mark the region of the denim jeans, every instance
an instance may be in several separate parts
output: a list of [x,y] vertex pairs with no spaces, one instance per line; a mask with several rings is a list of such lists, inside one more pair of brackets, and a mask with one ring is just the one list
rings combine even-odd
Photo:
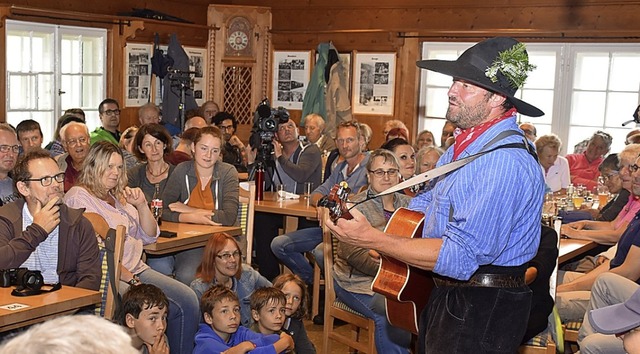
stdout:
[[196,269],[201,264],[204,247],[181,251],[164,256],[156,256],[148,255],[146,263],[153,269],[163,274],[174,278],[188,286],[195,278]]
[[200,317],[199,302],[193,290],[186,285],[176,280],[149,268],[138,275],[140,279],[143,283],[152,284],[160,288],[165,294],[169,301],[169,309],[168,313],[166,334],[168,339],[171,352],[176,354],[189,353],[193,351],[195,336]]
[[526,286],[517,288],[491,288],[487,287],[435,286],[433,290],[427,307],[422,313],[420,320],[419,342],[418,347],[420,353],[516,353],[526,329],[530,308],[532,294],[530,289]]
[[378,294],[372,295],[362,294],[350,292],[340,287],[336,281],[334,281],[334,288],[336,293],[336,297],[352,309],[364,315],[365,317],[373,319],[375,323],[375,339],[376,349],[378,353],[408,353],[411,339],[411,334],[408,332],[393,326],[388,322],[386,317],[384,297]]
[[322,242],[322,230],[319,226],[295,231],[289,234],[285,234],[274,238],[271,244],[271,250],[276,257],[295,274],[299,275],[307,284],[312,284],[313,280],[313,269],[306,257],[304,255],[305,252],[314,251],[317,245]]

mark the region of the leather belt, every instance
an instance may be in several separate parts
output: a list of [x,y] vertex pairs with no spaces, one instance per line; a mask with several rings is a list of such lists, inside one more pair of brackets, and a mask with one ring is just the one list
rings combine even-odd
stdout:
[[461,281],[446,277],[434,276],[434,282],[439,287],[453,286],[454,287],[478,287],[501,288],[516,288],[526,286],[525,281],[524,274],[520,275],[506,274],[482,274],[474,274],[468,281]]

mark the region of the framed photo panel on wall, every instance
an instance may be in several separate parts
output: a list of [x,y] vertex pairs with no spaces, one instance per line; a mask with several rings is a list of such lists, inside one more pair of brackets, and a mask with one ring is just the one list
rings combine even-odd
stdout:
[[311,51],[274,51],[273,58],[273,76],[272,99],[271,106],[275,108],[281,106],[288,109],[302,110],[303,100],[310,79]]
[[352,102],[354,114],[362,114],[393,115],[394,109],[395,76],[396,66],[396,53],[360,53],[356,52],[353,73],[354,84],[353,85],[353,97]]

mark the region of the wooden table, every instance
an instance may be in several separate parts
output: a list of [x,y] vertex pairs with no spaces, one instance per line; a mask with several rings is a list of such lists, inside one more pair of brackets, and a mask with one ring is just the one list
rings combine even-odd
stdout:
[[282,215],[285,219],[284,224],[284,232],[291,232],[297,230],[297,217],[305,217],[309,219],[317,219],[316,207],[309,204],[310,199],[301,197],[299,199],[281,200],[276,200],[276,192],[265,192],[263,201],[256,201],[255,206],[255,211]]
[[[42,322],[48,319],[55,317],[75,313],[78,309],[87,306],[101,303],[101,294],[97,291],[90,290],[68,286],[63,286],[60,290],[39,295],[22,297],[12,296],[11,293],[14,287],[4,288],[0,288],[0,332],[18,328]],[[16,304],[27,305],[27,306],[14,310],[5,308]]]
[[163,221],[160,230],[165,231],[177,232],[177,236],[172,238],[167,238],[159,237],[156,243],[145,245],[144,250],[149,254],[165,254],[204,246],[211,235],[215,233],[224,232],[234,236],[240,235],[242,232],[240,226],[214,226],[183,223],[178,223]]
[[572,239],[563,238],[560,240],[559,255],[558,260],[559,264],[563,263],[575,257],[585,253],[590,250],[594,248],[598,245],[597,243],[592,241]]

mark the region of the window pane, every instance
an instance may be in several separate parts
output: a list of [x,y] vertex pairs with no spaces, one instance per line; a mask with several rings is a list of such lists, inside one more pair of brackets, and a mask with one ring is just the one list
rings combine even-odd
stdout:
[[30,60],[32,61],[31,70],[35,72],[54,72],[54,59],[52,55],[54,51],[53,38],[54,38],[52,33],[32,33],[32,46]]
[[423,125],[420,130],[428,130],[432,132],[434,136],[436,146],[440,146],[440,141],[442,133],[442,129],[446,121],[445,119],[441,119],[425,118],[423,121]]
[[632,116],[634,109],[630,107],[635,107],[638,97],[638,93],[621,93],[611,92],[608,96],[606,113],[605,126],[618,128],[623,123],[634,118]]
[[517,92],[521,93],[521,95],[519,98],[526,102],[531,104],[540,109],[545,113],[544,116],[535,118],[535,122],[545,124],[551,124],[553,117],[553,106],[554,94],[553,90],[529,90],[525,89]]
[[578,91],[573,93],[571,113],[571,119],[570,121],[572,125],[577,125],[598,127],[602,127],[604,122],[605,106],[606,93],[602,92],[582,92]]
[[9,112],[7,115],[7,122],[15,127],[17,124],[26,119],[32,119],[37,121],[40,125],[43,132],[43,147],[50,141],[52,140],[54,128],[52,124],[53,120],[53,111],[44,111],[40,112],[36,111],[19,111],[17,112]]
[[[61,107],[81,107],[81,98],[83,94],[82,81],[82,77],[79,75],[66,75],[62,74],[61,77],[61,89],[64,93],[60,95],[61,103]],[[91,94],[90,92],[87,94]]]
[[448,97],[447,95],[448,89],[442,88],[431,88],[428,92],[426,99],[426,117],[435,117],[444,118],[448,107]]
[[607,87],[607,81],[609,69],[609,53],[578,53],[576,57],[576,63],[574,73],[574,88],[584,90],[605,90]]
[[92,37],[84,36],[83,39],[82,59],[83,64],[82,71],[83,73],[104,74],[104,59],[105,55],[104,53],[105,45],[102,37]]
[[54,110],[54,101],[53,92],[54,87],[53,78],[53,74],[39,74],[38,77],[38,97],[36,98],[37,102],[37,110]]
[[31,109],[36,109],[36,79],[34,75],[14,74],[9,74],[9,87],[8,91],[9,99],[8,110],[14,110],[18,109],[22,110]]
[[628,91],[637,92],[640,87],[640,65],[637,64],[640,62],[640,53],[613,53],[612,57],[611,74],[609,81],[609,90],[620,91]]
[[103,86],[104,76],[90,76],[86,75],[82,77],[83,83],[82,98],[82,102],[78,104],[78,106],[92,108],[97,109],[98,105],[103,99],[104,95],[102,94],[103,90]]
[[568,154],[574,153],[574,146],[584,140],[589,138],[599,129],[592,127],[572,127],[569,133],[569,137],[568,141],[566,145],[566,149]]
[[537,67],[529,74],[524,87],[528,89],[534,88],[543,89],[553,89],[554,87],[556,72],[556,52],[529,52],[530,56],[530,62]]
[[64,36],[61,42],[61,73],[65,74],[70,73],[80,73],[82,64],[81,57],[81,42],[69,36]]

